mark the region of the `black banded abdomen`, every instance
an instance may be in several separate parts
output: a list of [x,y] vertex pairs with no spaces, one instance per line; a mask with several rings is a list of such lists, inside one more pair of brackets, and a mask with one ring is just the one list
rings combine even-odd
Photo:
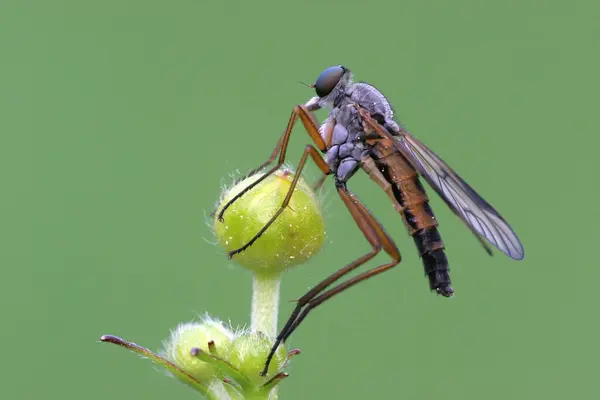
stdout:
[[379,141],[373,148],[372,157],[378,169],[391,186],[391,194],[397,202],[405,224],[414,241],[422,260],[425,273],[429,279],[430,289],[444,296],[448,297],[453,294],[449,272],[448,261],[444,251],[444,244],[437,228],[438,223],[430,206],[425,190],[420,181],[417,173],[404,157],[399,153],[392,151],[392,147],[387,147],[383,141]]
[[444,249],[442,240],[437,227],[430,227],[419,230],[412,234],[413,238],[422,260],[425,273],[429,280],[430,289],[446,297],[452,296],[454,292],[451,286],[451,282],[449,274],[449,264]]

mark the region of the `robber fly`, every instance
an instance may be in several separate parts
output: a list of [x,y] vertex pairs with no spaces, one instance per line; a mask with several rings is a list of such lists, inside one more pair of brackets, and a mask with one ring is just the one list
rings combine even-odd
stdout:
[[[240,248],[229,253],[230,258],[252,245],[286,207],[307,160],[310,156],[325,176],[333,175],[337,192],[372,248],[369,252],[335,272],[314,287],[298,300],[296,307],[277,338],[261,375],[265,375],[276,348],[289,337],[311,310],[333,296],[360,282],[390,269],[401,261],[401,255],[394,241],[362,202],[347,187],[347,182],[359,168],[364,170],[387,194],[414,240],[428,278],[430,289],[445,297],[453,296],[447,258],[436,220],[419,177],[423,177],[471,231],[491,256],[491,249],[485,240],[514,260],[524,259],[524,249],[516,234],[498,212],[478,194],[430,149],[410,134],[395,121],[392,107],[384,95],[370,84],[364,82],[354,83],[351,71],[342,65],[326,68],[311,87],[315,89],[317,96],[312,98],[304,105],[294,107],[286,129],[269,159],[252,172],[261,170],[278,158],[277,164],[251,185],[230,200],[223,208],[218,216],[221,221],[227,208],[246,192],[282,166],[285,160],[288,142],[295,123],[299,118],[314,143],[307,145],[300,161],[289,192],[280,209],[250,241]],[[391,258],[390,262],[371,269],[330,288],[333,283],[376,256],[383,249]],[[318,123],[313,112],[324,107],[331,107],[331,111],[323,124]],[[322,178],[316,186],[322,185]]]

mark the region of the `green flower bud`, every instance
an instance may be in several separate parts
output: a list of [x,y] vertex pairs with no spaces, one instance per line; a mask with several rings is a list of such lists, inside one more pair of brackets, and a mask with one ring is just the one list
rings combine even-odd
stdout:
[[197,348],[209,354],[222,358],[227,358],[230,351],[233,338],[233,333],[223,326],[222,322],[207,318],[202,323],[188,323],[180,324],[171,334],[168,340],[163,343],[164,348],[161,355],[169,361],[176,365],[193,377],[202,382],[208,382],[215,378],[217,372],[214,366],[192,355],[192,349]]
[[[320,250],[324,242],[325,234],[324,223],[317,197],[310,187],[300,178],[288,205],[271,226],[247,250],[234,255],[233,259],[239,264],[256,273],[262,274],[279,273],[288,268],[304,262]],[[225,212],[223,216],[224,221],[220,222],[217,218],[222,207],[235,195],[262,176],[257,174],[243,180],[224,193],[215,214],[214,231],[219,242],[228,252],[239,248],[251,240],[254,236],[280,208],[290,188],[294,175],[288,170],[279,170],[264,180],[233,203]]]
[[[232,345],[232,349],[228,360],[230,364],[238,369],[238,370],[255,384],[265,384],[265,378],[260,375],[264,367],[265,362],[274,342],[267,336],[260,333],[243,333],[235,338]],[[284,346],[280,345],[277,350],[268,369],[267,379],[275,373],[279,372],[287,364],[287,355]]]
[[[179,325],[165,344],[162,356],[146,348],[113,335],[104,335],[99,339],[103,342],[112,343],[132,351],[166,369],[170,374],[206,396],[210,400],[239,400],[246,399],[258,400],[277,399],[276,386],[290,375],[281,371],[291,357],[300,353],[296,348],[287,354],[281,345],[274,356],[266,377],[259,376],[271,347],[272,340],[260,333],[251,333],[244,331],[233,334],[218,321],[206,319],[201,323],[188,323]],[[197,341],[201,344],[194,345]]]

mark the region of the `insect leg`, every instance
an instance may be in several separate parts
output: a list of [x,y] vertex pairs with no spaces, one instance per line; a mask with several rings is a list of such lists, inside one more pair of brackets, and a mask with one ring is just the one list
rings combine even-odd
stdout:
[[279,216],[285,209],[288,205],[290,201],[302,171],[309,156],[311,157],[322,172],[327,175],[331,172],[327,164],[315,147],[311,145],[307,145],[303,154],[298,164],[297,170],[291,183],[287,194],[283,201],[281,206],[277,211],[261,229],[245,244],[241,247],[228,253],[230,259],[234,255],[243,251],[253,244],[268,228]]
[[306,130],[321,152],[326,151],[326,147],[324,142],[319,133],[316,120],[313,114],[304,106],[297,105],[294,108],[289,119],[287,127],[274,150],[269,159],[250,172],[255,172],[262,169],[267,165],[274,161],[279,152],[279,158],[277,164],[269,170],[262,176],[236,195],[226,203],[219,213],[218,220],[223,222],[223,216],[226,210],[236,201],[246,193],[257,185],[281,167],[285,161],[288,143],[291,135],[292,130],[298,118],[300,118]]
[[[336,120],[330,117],[324,122],[322,127],[323,131],[323,135],[322,136],[325,142],[326,148],[330,148],[332,143],[334,127],[336,124]],[[324,183],[328,175],[327,174],[323,174],[316,183],[312,187],[315,192],[319,191]]]
[[[299,299],[296,307],[285,325],[279,334],[267,358],[266,363],[261,375],[265,376],[270,363],[278,346],[288,338],[304,319],[310,311],[328,299],[350,287],[370,277],[381,273],[397,265],[401,260],[401,255],[396,245],[381,225],[356,196],[349,192],[344,186],[338,185],[338,193],[350,212],[357,225],[371,246],[372,250],[334,273],[314,287]],[[358,275],[324,292],[326,288],[342,277],[375,257],[383,249],[392,259],[392,261]]]

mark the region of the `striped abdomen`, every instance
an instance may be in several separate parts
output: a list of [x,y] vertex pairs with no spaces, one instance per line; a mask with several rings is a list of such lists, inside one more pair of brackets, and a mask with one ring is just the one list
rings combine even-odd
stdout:
[[399,211],[408,230],[414,240],[423,262],[425,273],[428,277],[431,289],[444,296],[448,297],[453,294],[449,273],[448,261],[444,251],[444,244],[438,231],[436,219],[428,202],[428,198],[415,170],[401,154],[397,152],[389,140],[385,139],[375,141],[371,156],[363,160],[363,169],[383,188],[394,203],[395,208]]

